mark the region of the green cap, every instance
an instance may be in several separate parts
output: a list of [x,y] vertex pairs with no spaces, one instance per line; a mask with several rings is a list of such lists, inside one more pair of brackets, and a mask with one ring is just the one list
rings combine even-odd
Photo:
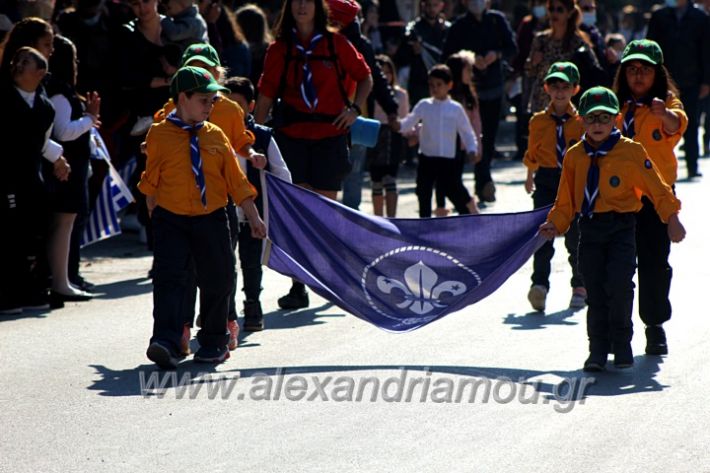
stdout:
[[551,65],[544,79],[545,82],[554,79],[558,79],[571,84],[578,84],[580,81],[580,74],[576,65],[570,62],[557,62]]
[[663,53],[659,44],[651,40],[644,39],[640,40],[634,40],[629,43],[624,50],[621,62],[622,63],[633,60],[639,60],[648,62],[654,65],[664,64]]
[[619,103],[617,98],[613,91],[604,87],[598,86],[588,89],[582,96],[579,103],[579,113],[582,117],[595,112],[601,111],[613,114],[619,114]]
[[200,61],[211,67],[216,67],[220,66],[220,59],[218,54],[214,47],[205,43],[197,43],[188,47],[185,51],[182,56],[181,62],[184,67],[193,61]]
[[178,70],[172,78],[170,86],[171,94],[175,96],[182,92],[207,93],[213,93],[221,91],[229,92],[229,89],[221,86],[206,69],[192,66],[187,66]]

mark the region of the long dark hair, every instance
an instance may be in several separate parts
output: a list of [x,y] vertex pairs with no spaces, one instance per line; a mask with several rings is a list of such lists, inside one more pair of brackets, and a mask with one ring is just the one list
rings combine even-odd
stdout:
[[[654,82],[647,96],[656,97],[665,101],[670,93],[674,94],[678,98],[680,94],[676,85],[665,65],[661,64],[653,65],[645,61],[640,61],[644,64],[655,68],[655,75]],[[620,64],[614,79],[613,89],[617,96],[620,103],[622,104],[626,101],[632,99],[632,94],[626,78],[626,71],[632,61]]]
[[547,7],[549,11],[552,7],[554,2],[561,3],[565,9],[571,12],[567,24],[562,43],[563,47],[567,50],[570,48],[572,40],[575,36],[579,38],[590,46],[592,46],[588,35],[581,30],[580,27],[582,20],[582,16],[581,11],[574,0],[547,0]]
[[8,75],[10,63],[19,48],[25,46],[29,46],[34,47],[41,38],[48,34],[53,34],[53,30],[50,24],[41,18],[35,17],[28,17],[16,23],[12,29],[7,35],[0,49],[0,55],[2,58],[0,61],[0,72]]
[[465,68],[472,64],[472,53],[468,51],[461,51],[447,58],[446,64],[451,70],[453,81],[453,86],[450,93],[452,98],[463,106],[468,110],[472,110],[478,107],[478,97],[473,83],[469,84],[463,83],[462,78],[463,72]]
[[268,29],[268,24],[266,16],[261,8],[253,4],[248,4],[239,8],[236,12],[236,19],[243,32],[247,42],[253,45],[259,45],[270,42],[271,38]]
[[[292,31],[296,26],[295,20],[292,15],[291,6],[294,0],[286,0],[283,4],[279,17],[274,28],[274,37],[279,40],[287,40],[292,36]],[[314,31],[326,32],[328,29],[328,9],[325,0],[313,0],[315,4]]]
[[49,67],[52,72],[47,88],[48,95],[53,95],[60,94],[69,96],[76,95],[75,89],[76,83],[76,49],[74,43],[66,37],[55,35],[53,44],[54,46],[54,51],[49,61]]

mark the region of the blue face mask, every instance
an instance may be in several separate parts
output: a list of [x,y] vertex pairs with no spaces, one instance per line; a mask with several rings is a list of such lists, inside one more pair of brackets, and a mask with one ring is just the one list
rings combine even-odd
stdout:
[[666,6],[673,8],[677,7],[677,0],[666,0]]
[[594,26],[596,23],[597,17],[596,12],[584,12],[582,18],[583,23],[588,26]]
[[541,19],[545,17],[546,13],[546,9],[545,5],[538,5],[533,7],[532,12],[533,16],[537,19]]

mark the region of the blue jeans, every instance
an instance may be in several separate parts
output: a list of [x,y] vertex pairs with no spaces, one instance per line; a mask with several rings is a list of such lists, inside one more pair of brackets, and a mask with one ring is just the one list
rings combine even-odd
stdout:
[[343,183],[343,190],[342,203],[347,206],[358,211],[362,198],[363,173],[367,154],[367,148],[362,145],[352,145],[350,149],[350,158],[352,167],[350,172],[345,179]]

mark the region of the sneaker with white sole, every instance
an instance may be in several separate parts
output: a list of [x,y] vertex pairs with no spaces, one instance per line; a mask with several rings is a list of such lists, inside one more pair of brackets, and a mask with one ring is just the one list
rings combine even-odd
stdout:
[[573,291],[569,306],[572,309],[581,309],[587,306],[586,300],[587,296],[586,288],[582,287],[575,287]]
[[541,312],[545,311],[546,302],[546,298],[548,290],[545,286],[541,285],[533,285],[530,289],[528,295],[528,299],[534,309]]

